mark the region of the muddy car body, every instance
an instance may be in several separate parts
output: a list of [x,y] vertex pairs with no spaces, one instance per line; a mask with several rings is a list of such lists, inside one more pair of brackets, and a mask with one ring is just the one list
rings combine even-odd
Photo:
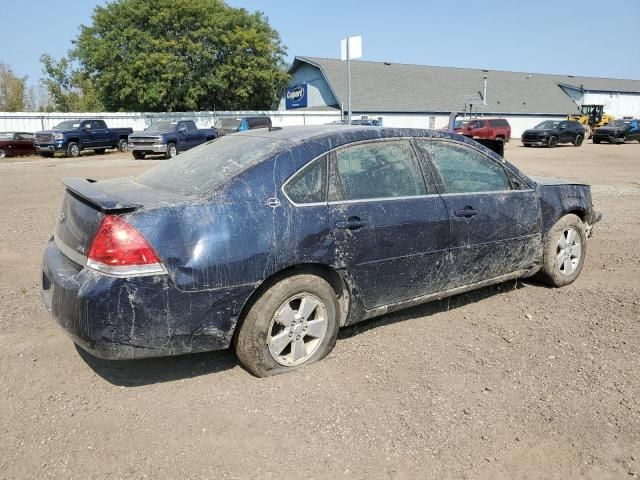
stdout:
[[[556,285],[571,283],[582,266],[587,235],[598,218],[591,204],[590,186],[551,180],[533,179],[473,140],[443,132],[384,128],[323,126],[242,132],[197,148],[138,177],[97,182],[66,178],[66,191],[54,237],[47,243],[43,263],[43,290],[46,307],[78,344],[98,357],[120,359],[224,349],[233,343],[243,365],[258,376],[278,373],[322,358],[333,346],[339,327],[420,303],[510,279],[531,276],[542,270],[548,277],[557,274]],[[571,246],[558,250],[557,225],[568,218],[583,248],[572,257]],[[548,262],[557,266],[558,272],[549,270]]]

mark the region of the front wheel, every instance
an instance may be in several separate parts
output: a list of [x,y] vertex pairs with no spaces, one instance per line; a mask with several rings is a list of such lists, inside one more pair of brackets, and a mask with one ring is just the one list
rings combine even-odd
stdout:
[[328,282],[317,276],[309,274],[301,274],[288,277],[272,285],[256,300],[247,313],[235,339],[236,354],[243,367],[256,376],[263,377],[288,372],[324,358],[335,347],[339,326],[339,307],[335,292]]
[[120,139],[117,146],[118,151],[123,152],[129,151],[128,150],[129,148],[127,140],[123,139]]
[[6,150],[2,148],[0,148],[0,159],[2,159],[6,157],[7,155]]
[[167,151],[165,155],[165,158],[169,159],[173,158],[177,156],[178,152],[176,144],[170,142],[167,146]]
[[78,144],[79,143],[72,142],[68,144],[66,155],[73,158],[79,157],[80,153],[80,148]]
[[578,147],[582,145],[583,141],[583,136],[578,134],[574,140],[574,146]]
[[549,138],[548,145],[550,148],[554,148],[556,147],[558,142],[558,138],[556,136],[552,136]]
[[587,243],[584,223],[575,214],[568,214],[559,219],[552,227],[545,242],[543,265],[541,272],[542,279],[551,286],[558,287],[568,285],[577,279],[583,267],[586,255]]

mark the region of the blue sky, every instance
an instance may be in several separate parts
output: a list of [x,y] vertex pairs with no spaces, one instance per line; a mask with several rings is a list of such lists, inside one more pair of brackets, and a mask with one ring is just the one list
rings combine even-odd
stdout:
[[[348,35],[363,35],[364,60],[491,69],[640,79],[640,0],[584,0],[573,2],[543,0],[513,1],[500,0],[414,1],[352,1],[346,0],[288,1],[228,0],[229,5],[264,11],[288,48],[288,61],[296,55],[339,57],[339,40]],[[3,2],[0,11],[3,26],[0,30],[0,61],[9,64],[18,75],[28,75],[30,84],[36,84],[41,75],[39,56],[46,51],[56,57],[66,54],[78,32],[79,24],[89,24],[94,5],[105,4],[103,0],[23,0]]]

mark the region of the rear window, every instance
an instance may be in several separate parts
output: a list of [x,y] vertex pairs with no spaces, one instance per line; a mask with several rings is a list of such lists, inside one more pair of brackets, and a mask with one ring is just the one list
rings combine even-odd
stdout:
[[493,120],[489,120],[489,124],[493,126],[509,126],[507,120],[503,119],[495,119]]
[[188,196],[204,196],[230,180],[239,173],[269,157],[283,147],[287,145],[286,141],[268,138],[239,135],[222,137],[185,152],[137,177],[136,181],[141,184],[150,187]]

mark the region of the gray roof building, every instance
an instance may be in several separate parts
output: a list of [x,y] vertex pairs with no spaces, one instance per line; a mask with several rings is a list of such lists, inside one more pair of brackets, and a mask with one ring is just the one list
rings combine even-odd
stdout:
[[[640,80],[623,80],[600,78],[568,76],[461,68],[398,64],[384,62],[352,61],[352,111],[362,113],[444,113],[463,110],[469,97],[482,98],[483,76],[487,77],[486,105],[477,111],[490,114],[513,115],[564,115],[577,111],[577,105],[564,88],[583,91],[630,92],[640,92]],[[311,86],[307,109],[317,109],[330,107],[339,108],[347,103],[347,78],[345,62],[335,59],[308,57],[296,57],[288,72],[293,75],[290,85],[306,84]],[[284,110],[284,100],[279,107]]]

